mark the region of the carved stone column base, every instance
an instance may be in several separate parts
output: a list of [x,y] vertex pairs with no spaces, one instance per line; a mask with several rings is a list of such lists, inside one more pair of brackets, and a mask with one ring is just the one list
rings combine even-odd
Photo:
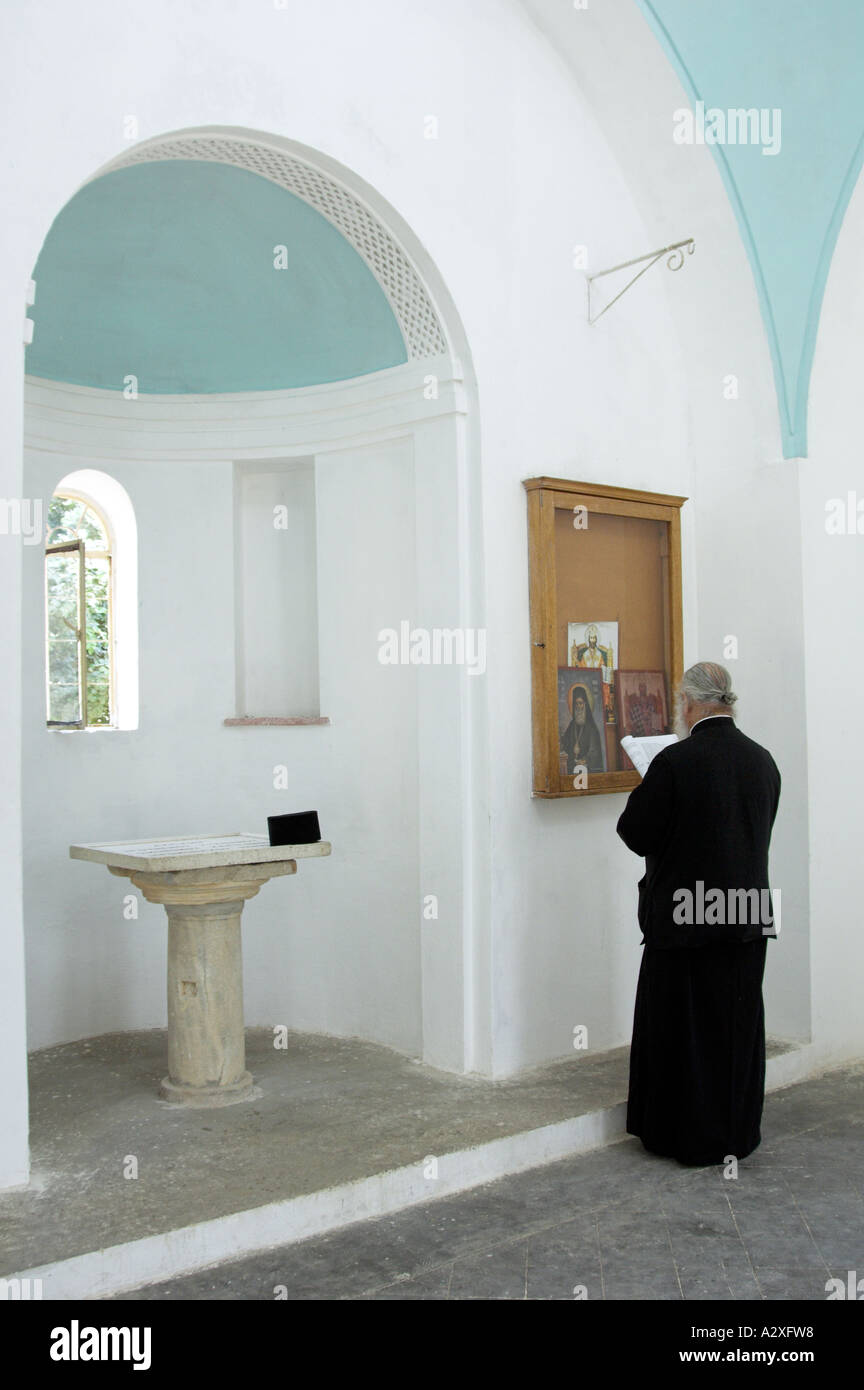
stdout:
[[255,1086],[251,1074],[245,1070],[240,1077],[230,1085],[198,1086],[189,1086],[172,1083],[169,1077],[162,1078],[159,1094],[162,1098],[170,1102],[196,1108],[210,1108],[223,1107],[256,1098],[262,1094],[260,1088]]

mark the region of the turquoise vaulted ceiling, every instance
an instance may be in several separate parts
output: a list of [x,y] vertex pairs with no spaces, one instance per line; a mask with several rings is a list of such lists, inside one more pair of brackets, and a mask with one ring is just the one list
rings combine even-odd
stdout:
[[[26,353],[26,372],[46,379],[122,391],[125,377],[136,376],[139,393],[213,393],[303,387],[351,378],[404,363],[407,355],[402,333],[384,292],[361,256],[328,220],[298,197],[256,174],[216,163],[168,159],[118,170],[86,184],[60,212],[49,232],[35,268],[34,338]],[[287,247],[285,269],[274,269],[275,247]]]
[[682,79],[695,112],[697,102],[723,111],[754,108],[781,111],[781,145],[777,155],[763,155],[759,144],[710,144],[732,202],[754,273],[773,359],[785,457],[805,456],[807,449],[807,404],[811,369],[824,288],[838,232],[862,163],[864,124],[864,0],[653,0],[636,0]]

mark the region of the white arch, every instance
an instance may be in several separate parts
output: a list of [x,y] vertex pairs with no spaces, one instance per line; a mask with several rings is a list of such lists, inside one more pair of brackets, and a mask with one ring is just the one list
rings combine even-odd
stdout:
[[373,209],[330,171],[325,171],[320,160],[307,160],[287,148],[288,142],[246,133],[202,130],[164,135],[142,142],[98,171],[84,185],[118,169],[155,161],[180,160],[222,163],[251,172],[280,186],[309,204],[332,223],[365,261],[388,299],[401,330],[409,360],[424,360],[449,351],[444,326],[427,289],[405,249]]

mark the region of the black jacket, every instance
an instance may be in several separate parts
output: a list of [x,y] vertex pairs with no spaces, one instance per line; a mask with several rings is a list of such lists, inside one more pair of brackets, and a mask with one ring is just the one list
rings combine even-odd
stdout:
[[643,782],[632,791],[617,826],[618,835],[633,852],[646,858],[646,873],[639,885],[638,921],[647,945],[672,948],[716,943],[752,941],[775,935],[768,891],[768,849],[779,800],[781,780],[776,764],[768,751],[739,731],[730,716],[716,716],[697,723],[687,738],[666,748],[652,760]]

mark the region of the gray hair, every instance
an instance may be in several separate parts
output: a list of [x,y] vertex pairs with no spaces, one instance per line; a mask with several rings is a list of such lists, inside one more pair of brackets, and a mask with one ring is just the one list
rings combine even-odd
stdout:
[[731,675],[723,666],[712,662],[700,662],[689,668],[683,675],[680,686],[681,694],[693,703],[733,707],[738,698],[732,689]]

